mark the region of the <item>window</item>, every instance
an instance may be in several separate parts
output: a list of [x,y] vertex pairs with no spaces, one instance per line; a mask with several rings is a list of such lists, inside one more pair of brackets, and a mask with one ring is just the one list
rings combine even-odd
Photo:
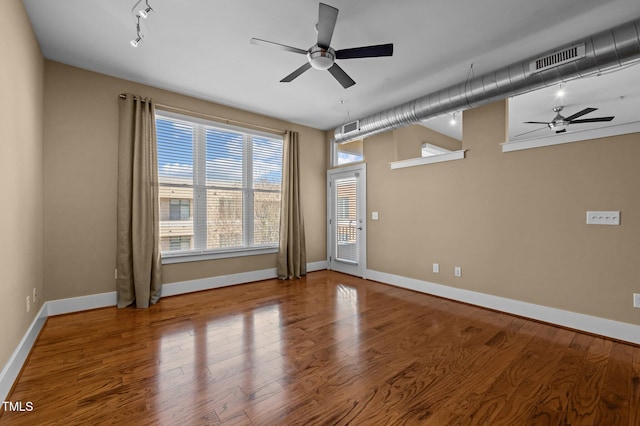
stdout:
[[364,161],[363,150],[363,139],[350,142],[340,143],[331,142],[332,146],[332,158],[333,166],[344,165]]
[[191,218],[190,211],[191,200],[177,199],[169,199],[169,220],[176,221],[187,221]]
[[171,236],[167,237],[161,237],[161,251],[174,251],[189,250],[193,247],[191,247],[192,236]]
[[238,127],[225,125],[211,121],[160,111],[156,117],[156,128],[157,132],[161,238],[168,243],[162,245],[163,258],[166,262],[195,260],[270,252],[278,248],[282,170],[282,137]]

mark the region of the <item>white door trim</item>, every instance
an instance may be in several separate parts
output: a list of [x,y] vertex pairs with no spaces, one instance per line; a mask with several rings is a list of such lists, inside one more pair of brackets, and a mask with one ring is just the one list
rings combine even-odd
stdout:
[[359,173],[358,180],[358,215],[362,220],[362,230],[360,231],[359,238],[360,249],[357,276],[361,277],[366,279],[367,264],[366,261],[367,257],[366,253],[367,241],[367,219],[366,196],[366,163],[360,163],[356,164],[327,170],[327,180],[326,184],[327,194],[327,213],[326,217],[327,231],[327,259],[328,269],[332,270],[331,258],[332,260],[332,248],[334,244],[334,240],[333,224],[329,223],[332,217],[332,190],[330,186],[330,182],[335,175],[346,173]]

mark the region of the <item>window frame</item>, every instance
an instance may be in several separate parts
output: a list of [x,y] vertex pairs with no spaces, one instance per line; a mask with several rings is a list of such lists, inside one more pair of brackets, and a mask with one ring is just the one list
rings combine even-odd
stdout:
[[340,162],[340,147],[341,143],[336,143],[333,139],[330,142],[331,167],[341,167],[346,166],[363,163],[365,162],[364,153],[364,139],[359,139],[345,143],[358,142],[361,144],[362,151],[359,155],[361,159],[355,159],[351,161],[346,161]]
[[[199,126],[206,126],[243,134],[243,184],[241,189],[243,204],[252,206],[251,214],[242,214],[243,242],[243,247],[226,247],[211,249],[206,248],[206,242],[198,241],[203,238],[197,236],[198,232],[207,234],[207,222],[206,217],[198,217],[196,204],[197,191],[206,191],[206,182],[203,182],[204,172],[197,172],[195,163],[206,156],[204,146],[206,142],[205,132],[203,127],[194,127],[194,146],[193,203],[190,208],[191,217],[193,221],[193,229],[192,242],[194,249],[187,251],[161,252],[161,258],[162,264],[168,264],[237,257],[278,253],[278,243],[259,245],[249,245],[248,241],[254,241],[253,222],[255,217],[254,193],[266,191],[257,189],[253,185],[253,148],[252,137],[275,139],[280,140],[283,149],[284,139],[283,134],[265,132],[247,127],[237,126],[191,115],[181,114],[157,108],[155,119],[162,118],[181,121]],[[196,146],[195,141],[199,138],[203,138],[204,142]],[[282,181],[279,190],[282,195]]]

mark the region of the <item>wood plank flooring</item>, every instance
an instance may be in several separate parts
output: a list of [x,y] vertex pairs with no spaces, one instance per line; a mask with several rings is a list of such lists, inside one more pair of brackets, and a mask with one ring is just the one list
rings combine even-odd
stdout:
[[640,425],[640,347],[585,334],[328,271],[320,271],[294,282],[271,280],[167,298],[147,310],[108,308],[49,318],[8,401],[32,404],[34,410],[21,412],[4,411],[0,417],[1,425],[98,424],[158,425],[331,425],[335,424],[396,425]]

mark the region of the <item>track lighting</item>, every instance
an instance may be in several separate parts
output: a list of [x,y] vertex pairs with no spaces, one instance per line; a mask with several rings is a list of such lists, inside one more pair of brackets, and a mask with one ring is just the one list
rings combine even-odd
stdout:
[[[134,5],[132,9],[132,13],[136,19],[136,38],[130,41],[130,43],[133,47],[137,47],[143,38],[143,34],[141,32],[140,19],[148,19],[149,12],[153,11],[152,7],[149,4],[149,0],[145,0],[144,5],[141,6],[143,0],[138,0]],[[143,6],[146,5],[146,7]]]
[[140,16],[137,16],[137,22],[136,26],[137,36],[136,38],[130,41],[130,43],[134,48],[138,46],[138,45],[142,40],[143,35],[142,35],[140,27]]
[[144,19],[147,19],[149,12],[153,11],[148,2],[148,0],[145,0],[146,5],[147,7],[143,9],[139,9],[137,13],[138,15]]
[[452,115],[452,117],[449,123],[450,123],[451,127],[452,126],[456,125],[457,122],[456,117],[456,113],[455,111]]

